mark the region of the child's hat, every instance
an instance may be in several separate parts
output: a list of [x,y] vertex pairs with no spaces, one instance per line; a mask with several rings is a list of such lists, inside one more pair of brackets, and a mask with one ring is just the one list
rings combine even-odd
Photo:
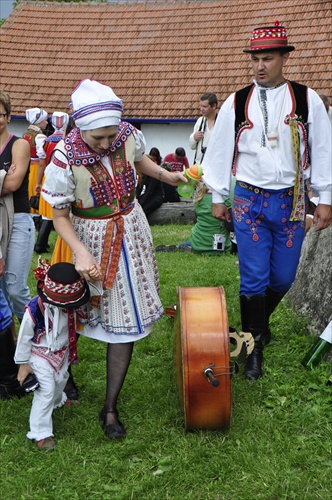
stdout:
[[42,301],[61,308],[70,309],[77,308],[87,303],[90,298],[90,293],[88,283],[80,275],[76,270],[74,265],[66,262],[60,262],[51,266],[48,260],[44,263],[39,259],[38,264],[38,268],[34,270],[35,276],[37,280],[37,292]]

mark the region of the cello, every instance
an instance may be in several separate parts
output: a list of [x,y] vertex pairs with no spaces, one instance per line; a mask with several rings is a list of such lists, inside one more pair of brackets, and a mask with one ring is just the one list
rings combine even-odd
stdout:
[[225,295],[223,287],[177,287],[177,298],[175,320],[175,353],[178,389],[181,403],[185,418],[185,429],[188,431],[196,429],[228,429],[230,425],[231,413],[231,377],[230,340]]

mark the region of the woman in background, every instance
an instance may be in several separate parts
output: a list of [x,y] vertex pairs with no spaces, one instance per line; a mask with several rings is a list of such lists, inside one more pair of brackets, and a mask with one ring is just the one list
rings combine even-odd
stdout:
[[14,211],[13,226],[7,250],[7,256],[4,276],[0,283],[13,314],[21,321],[24,313],[24,308],[30,299],[30,292],[27,282],[31,264],[35,239],[35,228],[30,210],[28,195],[28,186],[30,151],[27,141],[14,136],[7,131],[7,125],[10,121],[11,106],[9,96],[4,92],[0,90],[0,113],[1,167],[6,170],[13,164],[15,168],[14,172],[6,177],[3,183],[1,195],[13,193]]

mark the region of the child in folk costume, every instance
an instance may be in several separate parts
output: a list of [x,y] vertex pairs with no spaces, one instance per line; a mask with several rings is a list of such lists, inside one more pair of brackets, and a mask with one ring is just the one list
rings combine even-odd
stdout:
[[62,262],[49,266],[48,260],[43,264],[39,259],[39,266],[35,271],[35,276],[38,281],[37,288],[38,295],[31,300],[26,307],[19,333],[15,355],[15,363],[20,365],[17,378],[21,385],[30,373],[34,373],[39,381],[39,388],[35,391],[30,416],[30,430],[26,436],[37,443],[38,448],[49,450],[55,447],[53,436],[52,415],[53,409],[64,405],[67,399],[64,390],[68,376],[68,365],[77,357],[76,344],[76,310],[88,301],[90,297],[89,287],[86,281],[81,277],[72,264]]

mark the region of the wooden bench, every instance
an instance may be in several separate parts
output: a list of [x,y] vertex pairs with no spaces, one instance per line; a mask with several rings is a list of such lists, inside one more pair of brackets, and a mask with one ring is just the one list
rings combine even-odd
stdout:
[[194,208],[194,204],[192,200],[187,201],[163,203],[158,209],[153,212],[148,216],[149,225],[181,224],[195,224],[196,218]]

